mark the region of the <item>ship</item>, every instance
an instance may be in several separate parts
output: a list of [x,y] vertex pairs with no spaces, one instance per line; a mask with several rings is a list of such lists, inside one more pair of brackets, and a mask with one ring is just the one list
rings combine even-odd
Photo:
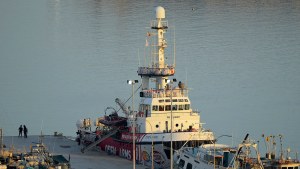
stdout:
[[215,168],[222,169],[264,169],[257,147],[256,143],[248,138],[249,134],[247,134],[242,142],[236,147],[232,147],[228,145],[224,144],[218,144],[215,142],[211,144],[207,144],[196,147],[183,147],[175,152],[174,155],[175,167],[173,168],[180,169],[217,169]]
[[[258,146],[258,143],[248,138],[249,134],[247,134],[243,141],[236,147],[232,147],[228,145],[222,144],[216,144],[216,141],[212,144],[208,144],[202,145],[198,147],[183,147],[180,149],[175,151],[174,156],[175,167],[173,168],[180,169],[221,169],[299,169],[300,165],[298,158],[297,153],[293,159],[290,155],[290,150],[288,147],[287,152],[285,157],[284,155],[282,145],[282,135],[279,135],[281,148],[280,149],[280,157],[276,158],[275,152],[275,148],[276,144],[274,135],[268,136],[266,138],[266,145],[268,150],[265,157],[261,157]],[[269,150],[272,146],[272,151]]]
[[[151,21],[149,30],[146,34],[145,57],[145,62],[143,66],[138,66],[137,73],[141,78],[141,82],[138,80],[127,80],[128,84],[132,86],[132,96],[125,102],[118,98],[115,101],[119,108],[109,107],[105,109],[105,115],[94,120],[87,118],[78,120],[77,125],[77,139],[83,153],[93,148],[105,151],[109,154],[133,160],[133,165],[138,163],[156,168],[172,168],[174,151],[179,149],[184,146],[197,146],[214,142],[214,134],[211,130],[203,128],[203,124],[200,120],[200,113],[197,109],[193,109],[188,93],[188,89],[185,83],[174,78],[175,72],[175,47],[172,55],[174,60],[170,62],[170,55],[166,55],[168,44],[167,45],[168,22],[165,18],[165,9],[160,6],[155,8],[156,19]],[[139,98],[138,108],[134,111],[134,100],[136,94]],[[131,98],[132,103],[129,107],[126,104]]]

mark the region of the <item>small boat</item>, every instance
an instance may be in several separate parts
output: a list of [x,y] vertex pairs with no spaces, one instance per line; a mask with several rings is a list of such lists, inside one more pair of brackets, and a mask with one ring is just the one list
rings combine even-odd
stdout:
[[[123,126],[127,124],[127,118],[125,117],[119,116],[117,112],[114,108],[110,107],[109,107],[107,108],[106,108],[105,112],[105,116],[101,118],[98,118],[98,122],[103,124],[107,126]],[[110,109],[114,110],[113,111],[110,115],[106,115],[107,113],[106,111]]]
[[[243,142],[237,147],[231,147],[227,145],[221,144],[215,144],[217,143],[202,145],[198,147],[185,147],[175,153],[174,157],[175,165],[178,169],[224,169],[228,168],[233,169],[264,169],[261,161],[259,152],[257,150],[257,144],[249,140],[248,139],[248,133]],[[255,149],[255,156],[251,156],[251,149]]]
[[[174,160],[176,168],[181,169],[239,169],[299,169],[300,165],[298,158],[293,159],[290,157],[283,157],[283,153],[281,153],[280,158],[275,158],[275,152],[267,152],[265,157],[261,157],[259,152],[257,148],[257,144],[249,139],[248,138],[248,133],[245,138],[241,144],[236,148],[221,144],[210,144],[202,145],[198,147],[185,147],[175,153]],[[271,136],[265,140],[270,141]],[[273,142],[271,144],[275,146],[277,144]],[[252,152],[256,152],[253,155]]]
[[282,140],[283,136],[281,135],[278,136],[280,141],[280,154],[278,158],[277,158],[275,154],[276,146],[275,137],[277,137],[273,135],[267,136],[265,138],[264,134],[263,137],[267,146],[267,152],[265,157],[263,158],[262,159],[263,164],[265,169],[299,169],[300,167],[300,163],[297,156],[298,156],[297,151],[295,157],[296,158],[291,158],[290,155],[291,151],[289,147],[286,151],[286,155],[284,158],[284,153]]

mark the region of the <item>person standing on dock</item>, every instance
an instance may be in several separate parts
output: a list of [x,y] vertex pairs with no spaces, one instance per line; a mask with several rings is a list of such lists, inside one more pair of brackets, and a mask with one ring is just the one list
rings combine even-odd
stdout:
[[21,136],[22,137],[23,128],[21,124],[19,128],[18,127],[19,133],[19,138]]
[[28,129],[27,128],[24,124],[23,126],[24,130],[23,128],[24,132],[24,138],[27,138]]

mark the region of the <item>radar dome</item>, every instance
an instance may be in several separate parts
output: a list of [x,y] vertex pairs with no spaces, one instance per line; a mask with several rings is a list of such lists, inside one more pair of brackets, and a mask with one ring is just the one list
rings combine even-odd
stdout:
[[160,19],[158,18],[162,19],[165,18],[165,9],[163,7],[159,6],[157,7],[156,8],[156,18]]

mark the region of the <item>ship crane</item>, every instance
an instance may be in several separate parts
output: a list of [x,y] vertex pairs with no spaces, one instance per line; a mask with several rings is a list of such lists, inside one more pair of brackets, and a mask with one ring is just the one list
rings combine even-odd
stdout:
[[128,117],[129,113],[128,109],[125,104],[127,103],[125,102],[126,103],[122,102],[119,98],[116,98],[115,101],[119,106],[121,110],[122,108],[123,113],[127,116],[125,117]]

